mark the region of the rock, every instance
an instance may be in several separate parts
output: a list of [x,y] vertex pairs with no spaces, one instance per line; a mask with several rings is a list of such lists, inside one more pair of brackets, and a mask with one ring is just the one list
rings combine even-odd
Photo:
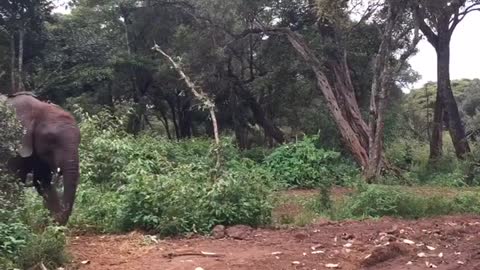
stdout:
[[385,232],[388,234],[389,234],[397,236],[399,235],[399,230],[397,225],[395,225],[389,230]]
[[352,234],[347,233],[343,233],[341,237],[343,240],[351,240],[355,238],[356,237]]
[[233,238],[233,239],[244,240],[250,237],[253,231],[253,228],[250,227],[245,225],[237,225],[227,228],[225,231],[227,236]]
[[220,239],[225,237],[226,233],[225,226],[221,225],[217,225],[213,228],[212,232],[212,236],[216,239]]
[[406,246],[398,243],[392,243],[385,246],[380,246],[373,249],[370,255],[366,257],[362,262],[362,266],[372,266],[384,262],[409,253],[410,249]]
[[300,241],[302,241],[310,237],[307,233],[303,232],[299,232],[295,234],[294,237],[296,239]]
[[414,245],[416,243],[414,241],[407,239],[403,239],[403,243],[411,245]]

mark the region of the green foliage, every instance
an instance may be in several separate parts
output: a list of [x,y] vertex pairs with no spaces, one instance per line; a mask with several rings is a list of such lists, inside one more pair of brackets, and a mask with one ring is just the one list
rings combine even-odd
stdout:
[[284,145],[274,150],[266,159],[266,166],[273,174],[276,181],[290,188],[308,188],[319,187],[328,189],[332,184],[343,184],[351,182],[357,172],[353,165],[349,165],[346,161],[341,158],[341,154],[337,152],[326,150],[316,147],[317,137],[305,137],[304,140],[294,143]]
[[[211,139],[194,139],[186,141],[176,142],[146,134],[135,138],[125,133],[121,128],[105,127],[103,120],[106,116],[84,116],[81,126],[82,134],[86,134],[82,141],[82,182],[76,202],[76,209],[70,223],[79,228],[103,231],[124,231],[138,228],[157,232],[166,235],[194,232],[206,233],[216,224],[246,224],[254,226],[268,223],[270,219],[271,205],[270,201],[271,185],[271,176],[269,172],[250,159],[242,158],[230,139],[222,140],[222,149],[224,164],[220,170],[216,171]],[[109,116],[112,122],[122,122],[121,118]]]
[[38,234],[31,234],[27,240],[25,247],[20,252],[17,261],[19,266],[23,269],[28,269],[36,265],[41,262],[49,269],[55,269],[68,261],[68,256],[66,253],[66,238],[64,230],[62,227],[49,226],[42,232]]
[[465,193],[461,193],[451,196],[435,195],[423,196],[414,192],[408,192],[399,187],[383,186],[377,186],[373,185],[365,188],[347,198],[339,205],[335,209],[334,217],[338,219],[351,218],[377,218],[385,216],[390,216],[406,218],[415,218],[462,213],[479,213],[480,209],[480,203],[479,194],[473,192]]
[[[457,187],[468,185],[478,185],[480,182],[477,175],[478,168],[477,164],[480,159],[480,150],[476,144],[471,145],[472,151],[464,160],[460,160],[456,157],[454,148],[450,137],[448,133],[444,131],[443,140],[443,146],[444,152],[442,157],[437,159],[435,162],[431,162],[429,156],[429,144],[412,138],[399,138],[392,142],[387,146],[386,153],[387,157],[392,163],[406,171],[404,176],[410,183]],[[397,180],[394,184],[398,184]]]
[[269,190],[264,178],[266,174],[249,161],[235,163],[231,169],[222,173],[218,179],[211,179],[208,172],[194,165],[182,165],[168,174],[155,177],[149,177],[139,178],[128,186],[125,192],[123,215],[122,219],[131,224],[124,224],[128,230],[137,227],[160,232],[162,234],[176,234],[186,232],[207,232],[216,224],[230,225],[235,224],[246,224],[255,226],[268,223],[270,218],[270,204],[268,200]]
[[[406,122],[404,128],[413,136],[424,141],[428,141],[429,130],[432,128],[434,108],[436,97],[436,83],[431,82],[426,84],[420,89],[416,89],[407,95],[403,104],[403,112]],[[480,103],[480,95],[478,94],[480,89],[480,79],[471,80],[467,79],[461,80],[454,80],[451,82],[452,86],[452,90],[455,97],[462,120],[465,124],[467,133],[470,133],[480,129],[480,115],[477,108]]]
[[454,200],[455,208],[457,212],[462,213],[470,213],[479,214],[480,212],[480,196],[479,192],[466,192],[455,197]]

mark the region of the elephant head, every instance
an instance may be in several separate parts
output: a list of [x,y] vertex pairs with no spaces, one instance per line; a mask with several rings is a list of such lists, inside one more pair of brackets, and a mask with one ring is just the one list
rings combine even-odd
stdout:
[[[44,199],[47,207],[60,224],[66,224],[70,216],[72,211],[79,179],[79,154],[78,150],[80,142],[80,132],[76,122],[73,116],[58,106],[40,101],[32,95],[27,93],[18,93],[14,95],[8,96],[7,103],[15,109],[16,115],[24,128],[21,144],[18,154],[21,158],[29,161],[23,163],[30,167],[23,171],[32,170],[34,177],[34,184],[38,192]],[[64,189],[63,196],[58,196],[57,192],[51,182],[52,173],[60,172],[63,176],[63,183]]]

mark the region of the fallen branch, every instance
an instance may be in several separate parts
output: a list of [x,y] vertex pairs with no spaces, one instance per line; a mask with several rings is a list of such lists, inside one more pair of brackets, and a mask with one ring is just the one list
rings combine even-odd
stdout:
[[193,256],[212,257],[222,257],[226,256],[223,254],[219,254],[210,252],[196,251],[176,251],[169,253],[162,256],[171,259],[176,257],[189,256]]
[[220,140],[219,136],[217,120],[215,112],[215,104],[212,99],[205,94],[202,89],[196,86],[184,72],[179,64],[170,56],[166,53],[165,53],[156,43],[152,49],[162,54],[166,58],[167,58],[172,65],[175,69],[180,75],[192,92],[193,94],[209,111],[212,122],[216,147],[215,151],[217,158],[216,168],[219,168],[221,163],[220,144]]

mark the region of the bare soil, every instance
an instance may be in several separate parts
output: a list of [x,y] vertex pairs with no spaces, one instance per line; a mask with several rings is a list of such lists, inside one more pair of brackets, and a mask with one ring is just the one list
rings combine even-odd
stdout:
[[128,235],[114,235],[72,236],[69,241],[69,248],[74,260],[69,268],[77,268],[83,270],[146,270],[150,269],[175,270],[280,269],[386,269],[390,270],[403,269],[480,269],[480,216],[449,216],[411,221],[388,218],[376,220],[337,222],[321,221],[303,228],[285,229],[280,230],[268,229],[246,230],[239,239],[228,237],[221,239],[210,237],[197,237],[178,239],[159,239],[138,233],[132,233]]

